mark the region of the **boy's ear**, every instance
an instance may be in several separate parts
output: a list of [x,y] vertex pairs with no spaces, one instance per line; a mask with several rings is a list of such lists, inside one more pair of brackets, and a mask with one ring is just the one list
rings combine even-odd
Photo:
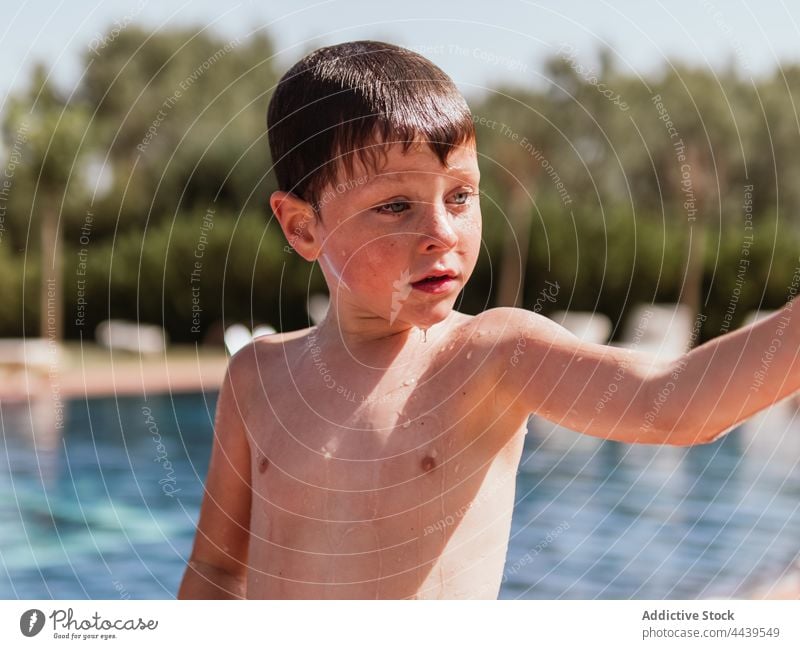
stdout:
[[312,261],[317,258],[322,243],[317,227],[318,223],[317,214],[310,203],[289,192],[275,191],[270,195],[270,206],[280,224],[289,245],[308,261]]

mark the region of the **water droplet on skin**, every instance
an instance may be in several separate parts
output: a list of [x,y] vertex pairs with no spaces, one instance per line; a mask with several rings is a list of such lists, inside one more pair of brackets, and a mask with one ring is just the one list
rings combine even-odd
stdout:
[[402,386],[406,386],[414,384],[416,381],[415,377],[407,380],[402,383]]
[[457,473],[458,473],[460,466],[459,464],[456,464],[454,468],[454,472]]
[[583,360],[583,357],[582,356],[578,356],[577,358],[577,362],[579,362]]
[[448,349],[452,350],[454,348],[455,344],[456,343],[451,343],[451,344]]
[[411,422],[410,420],[406,420],[406,421],[402,426],[403,428],[407,428],[409,427]]
[[469,351],[466,356],[467,359],[470,359],[472,355],[472,351]]
[[422,341],[423,343],[427,342],[427,329],[423,329],[421,330],[423,335]]

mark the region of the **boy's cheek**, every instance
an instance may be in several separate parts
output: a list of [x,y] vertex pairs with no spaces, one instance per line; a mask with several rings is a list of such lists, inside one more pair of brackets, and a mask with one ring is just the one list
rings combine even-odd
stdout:
[[349,263],[357,264],[359,268],[368,268],[372,270],[386,272],[387,268],[392,266],[402,253],[404,261],[407,265],[408,250],[406,241],[405,253],[403,251],[402,240],[408,238],[398,235],[375,236],[373,239],[364,241],[361,245],[352,252],[348,259]]
[[388,244],[384,242],[374,242],[349,253],[344,263],[344,276],[349,285],[382,290],[391,290],[394,282],[410,276],[411,271],[409,267],[408,252],[403,253],[401,260],[400,255],[401,250],[395,242]]
[[477,214],[465,219],[460,222],[459,235],[462,241],[470,241],[474,242],[476,239],[479,243],[482,233],[482,221],[479,211]]

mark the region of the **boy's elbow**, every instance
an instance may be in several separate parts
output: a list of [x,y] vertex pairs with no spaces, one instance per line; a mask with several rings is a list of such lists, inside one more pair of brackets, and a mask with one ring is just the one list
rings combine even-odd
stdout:
[[687,447],[714,443],[729,433],[734,427],[729,427],[721,431],[707,424],[703,425],[693,425],[687,421],[683,422],[679,420],[668,429],[662,432],[663,437],[667,445]]
[[634,433],[635,441],[639,443],[675,446],[692,446],[711,443],[721,435],[706,425],[699,425],[691,420],[687,413],[683,412],[673,416],[669,408],[664,408],[657,414],[650,408],[640,413],[638,430]]
[[707,430],[698,430],[691,428],[675,431],[670,434],[667,442],[669,445],[686,447],[692,446],[703,445],[711,443],[717,439],[717,434],[708,434]]
[[646,384],[640,417],[642,435],[647,437],[650,443],[685,447],[711,443],[725,433],[716,431],[700,413],[701,409],[685,403],[676,398],[677,379],[681,366],[685,364],[685,356],[673,360],[660,362],[656,369],[648,369],[644,379]]
[[700,430],[696,435],[697,440],[694,444],[708,444],[716,442],[726,436],[736,428],[740,424],[736,423],[725,427],[721,430],[708,427]]

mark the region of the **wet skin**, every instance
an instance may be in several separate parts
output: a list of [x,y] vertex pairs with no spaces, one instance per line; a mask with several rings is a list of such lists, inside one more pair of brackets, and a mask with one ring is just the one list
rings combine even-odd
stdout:
[[[454,149],[445,168],[427,146],[417,145],[406,151],[393,145],[376,171],[357,165],[344,191],[330,191],[317,215],[306,201],[278,191],[270,203],[293,250],[322,268],[332,297],[329,311],[318,327],[259,338],[231,358],[217,407],[214,444],[196,539],[179,597],[318,598],[495,598],[498,594],[509,534],[516,475],[528,417],[534,412],[573,429],[620,441],[664,442],[664,427],[639,430],[651,386],[652,359],[633,351],[583,343],[544,316],[519,309],[492,309],[472,317],[453,308],[475,265],[481,245],[481,217],[478,196],[479,172],[474,144]],[[613,380],[616,399],[598,411],[593,407]],[[419,282],[428,275],[450,278]]]

